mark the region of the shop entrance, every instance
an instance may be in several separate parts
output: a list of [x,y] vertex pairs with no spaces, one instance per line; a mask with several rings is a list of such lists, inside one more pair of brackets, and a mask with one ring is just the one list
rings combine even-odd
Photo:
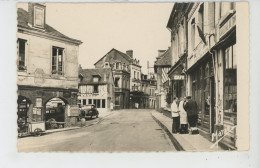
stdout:
[[27,123],[28,121],[28,114],[30,109],[30,105],[32,104],[30,100],[27,98],[23,96],[18,96],[17,105],[18,103],[18,109],[17,116],[18,114],[18,119],[24,123]]
[[[52,122],[56,122],[60,123],[64,125],[65,119],[65,110],[66,106],[68,103],[59,98],[51,98],[45,105],[45,112],[44,117],[46,122],[48,123]],[[48,128],[46,124],[47,130]]]

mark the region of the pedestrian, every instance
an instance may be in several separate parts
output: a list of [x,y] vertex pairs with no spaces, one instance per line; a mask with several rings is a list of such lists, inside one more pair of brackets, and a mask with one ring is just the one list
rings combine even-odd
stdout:
[[186,101],[184,97],[183,100],[182,98],[179,104],[179,108],[180,114],[179,112],[180,116],[180,133],[183,134],[187,134],[188,132],[188,124],[187,117],[187,113],[184,108],[184,102]]
[[110,106],[111,111],[113,111],[113,105],[114,107],[113,102],[112,103],[111,101]]
[[193,134],[197,134],[199,133],[197,127],[198,113],[197,105],[196,101],[192,100],[190,95],[186,97],[186,102],[184,106],[184,110],[187,112],[187,116],[190,129],[190,133]]
[[174,96],[173,101],[171,105],[171,115],[173,120],[172,127],[172,133],[178,133],[179,129],[180,119],[179,114],[179,110],[177,104],[178,99],[179,98],[175,97]]

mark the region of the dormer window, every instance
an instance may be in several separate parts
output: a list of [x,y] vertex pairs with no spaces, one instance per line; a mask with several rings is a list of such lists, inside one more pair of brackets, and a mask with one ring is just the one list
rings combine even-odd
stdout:
[[94,77],[93,80],[93,82],[98,82],[99,80],[99,78],[98,77]]
[[32,25],[33,27],[40,28],[44,28],[45,26],[45,15],[46,17],[45,12],[46,11],[45,8],[46,8],[44,4],[36,3],[29,3],[28,9],[29,13],[29,20],[31,21],[29,21]]
[[101,77],[99,74],[95,74],[97,75],[92,75],[93,77],[93,81],[94,83],[98,83]]

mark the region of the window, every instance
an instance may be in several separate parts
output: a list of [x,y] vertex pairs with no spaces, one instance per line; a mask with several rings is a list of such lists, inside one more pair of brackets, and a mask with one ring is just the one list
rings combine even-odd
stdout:
[[203,33],[204,31],[204,4],[205,3],[201,4],[198,12],[198,25],[202,31]]
[[96,107],[97,105],[97,99],[93,99],[93,105],[94,103]]
[[220,2],[220,17],[224,16],[225,14],[231,10],[236,9],[235,3],[236,4],[235,2]]
[[105,69],[106,68],[110,67],[108,62],[105,62],[104,65]]
[[118,78],[115,78],[115,84],[114,82],[115,86],[115,87],[119,87],[119,82],[120,78],[116,77]]
[[83,105],[86,105],[86,99],[83,99]]
[[102,108],[105,108],[106,106],[106,100],[104,99],[102,99]]
[[120,63],[116,63],[116,69],[119,69]]
[[137,79],[139,79],[139,72],[137,72]]
[[88,99],[88,104],[92,104],[92,99]]
[[134,79],[136,79],[136,71],[134,71]]
[[98,93],[98,85],[94,85],[94,93]]
[[195,44],[195,18],[193,18],[191,22],[191,50],[194,50]]
[[18,45],[17,43],[18,50],[17,48],[18,54],[18,60],[19,58],[18,63],[18,69],[20,70],[24,70],[26,69],[25,64],[25,55],[26,43],[27,41],[22,39],[18,39],[17,41]]
[[101,106],[101,100],[99,99],[97,99],[97,108],[100,108]]
[[224,100],[224,112],[229,113],[236,113],[237,111],[237,71],[236,54],[235,45],[233,46],[231,46],[225,49],[225,70],[224,75],[225,79],[225,88],[224,93],[225,91]]
[[52,49],[52,74],[64,75],[63,74],[63,50],[62,48],[54,47]]

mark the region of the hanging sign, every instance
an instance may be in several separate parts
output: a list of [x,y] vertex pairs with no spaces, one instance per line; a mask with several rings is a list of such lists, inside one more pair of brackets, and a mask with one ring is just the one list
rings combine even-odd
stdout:
[[184,80],[185,76],[183,75],[174,75],[173,78],[175,80]]

